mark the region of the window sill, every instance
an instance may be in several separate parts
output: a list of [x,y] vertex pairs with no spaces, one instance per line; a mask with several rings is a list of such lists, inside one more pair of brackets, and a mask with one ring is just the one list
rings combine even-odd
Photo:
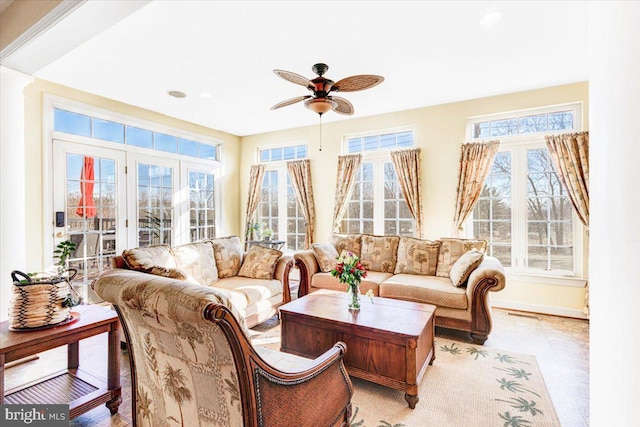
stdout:
[[517,272],[510,272],[506,269],[505,273],[507,281],[511,280],[520,282],[560,286],[577,287],[581,288],[585,287],[588,281],[586,278],[580,278],[565,276],[559,276],[536,274]]

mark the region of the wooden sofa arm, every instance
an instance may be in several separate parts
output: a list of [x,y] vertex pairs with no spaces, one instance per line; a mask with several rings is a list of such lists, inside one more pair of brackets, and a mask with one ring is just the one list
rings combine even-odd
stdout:
[[282,283],[283,289],[283,303],[287,303],[291,301],[291,297],[289,279],[289,275],[290,271],[294,264],[294,261],[292,257],[288,255],[283,255],[277,260],[276,267],[274,273],[274,279],[278,280]]
[[474,342],[481,344],[487,339],[492,327],[492,319],[491,308],[488,296],[489,291],[496,292],[502,290],[506,284],[503,265],[495,257],[485,256],[482,262],[470,275],[467,285],[467,297],[471,304],[471,313],[472,319],[471,332],[471,336]]
[[303,251],[299,251],[293,254],[295,264],[298,268],[300,273],[300,280],[298,292],[298,296],[299,298],[310,293],[311,277],[316,273],[320,271],[320,268],[315,257],[313,250],[305,250]]
[[234,317],[226,307],[213,303],[205,316],[220,325],[231,344],[241,390],[251,390],[253,393],[241,394],[245,426],[314,426],[318,425],[335,426],[348,426],[351,415],[351,400],[353,393],[353,386],[343,363],[343,357],[347,350],[346,344],[338,342],[330,349],[312,361],[300,371],[281,371],[268,364],[255,350],[244,334],[240,333],[239,326]]

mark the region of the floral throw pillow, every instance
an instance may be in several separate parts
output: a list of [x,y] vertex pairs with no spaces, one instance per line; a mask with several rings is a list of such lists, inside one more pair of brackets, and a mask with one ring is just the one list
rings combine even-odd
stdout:
[[208,241],[202,241],[200,242],[195,242],[175,247],[171,249],[177,264],[182,272],[186,275],[186,280],[192,283],[208,286],[218,280],[218,273],[214,256],[213,245]]
[[257,245],[253,245],[249,250],[239,271],[238,276],[259,279],[271,280],[273,278],[277,262],[283,253],[278,250]]
[[364,234],[362,236],[361,263],[366,269],[372,271],[393,273],[395,268],[399,243],[400,239],[398,236],[374,236]]
[[406,237],[401,237],[398,249],[398,255],[396,264],[394,274],[410,274],[435,276],[438,259],[438,255],[441,243],[432,241]]
[[330,243],[313,243],[312,247],[315,257],[322,272],[329,272],[335,268],[337,263],[337,259],[339,255],[337,251],[334,246]]
[[339,255],[344,251],[348,251],[353,253],[360,258],[361,252],[361,234],[351,234],[347,235],[339,234],[333,234],[331,237],[331,242]]
[[238,275],[242,261],[243,254],[241,242],[237,236],[232,236],[230,237],[214,239],[211,241],[214,249],[214,256],[219,278],[233,277]]
[[176,269],[177,265],[168,245],[163,244],[124,250],[122,256],[129,269],[139,271],[150,273],[154,267],[161,267],[167,269]]
[[449,273],[454,263],[465,253],[472,249],[476,249],[481,252],[486,252],[487,242],[484,240],[462,239],[454,238],[440,238],[442,243],[439,252],[436,276],[449,278]]
[[461,256],[453,265],[450,272],[450,277],[454,287],[459,287],[466,283],[472,271],[475,270],[482,261],[484,257],[484,253],[479,251],[476,249],[472,249]]

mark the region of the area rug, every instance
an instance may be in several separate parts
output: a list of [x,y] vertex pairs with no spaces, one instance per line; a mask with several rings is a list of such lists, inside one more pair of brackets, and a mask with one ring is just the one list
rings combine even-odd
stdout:
[[[556,427],[560,424],[535,357],[436,337],[436,360],[427,370],[419,386],[419,401],[413,410],[409,408],[404,398],[405,393],[352,377],[355,392],[352,401],[351,427],[418,427],[425,426],[448,427],[486,427],[493,426],[516,427]],[[253,344],[274,350],[279,349],[279,325],[255,331]],[[266,359],[284,369],[294,369],[295,359],[281,353]]]

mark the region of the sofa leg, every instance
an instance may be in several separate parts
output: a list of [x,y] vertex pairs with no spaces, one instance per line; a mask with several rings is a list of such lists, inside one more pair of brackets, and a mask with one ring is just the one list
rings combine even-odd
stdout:
[[470,333],[470,334],[472,341],[476,344],[483,345],[484,343],[488,338],[488,334],[472,333],[474,332]]

